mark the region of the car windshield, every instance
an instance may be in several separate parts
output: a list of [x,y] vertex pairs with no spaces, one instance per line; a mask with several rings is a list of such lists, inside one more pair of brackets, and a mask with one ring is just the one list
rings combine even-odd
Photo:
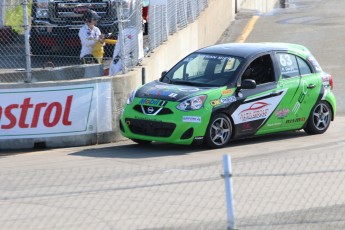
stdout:
[[172,83],[173,84],[196,85],[197,86],[221,86],[225,85],[235,78],[237,70],[242,60],[241,58],[216,54],[193,53],[181,61],[176,65],[164,76],[163,81]]

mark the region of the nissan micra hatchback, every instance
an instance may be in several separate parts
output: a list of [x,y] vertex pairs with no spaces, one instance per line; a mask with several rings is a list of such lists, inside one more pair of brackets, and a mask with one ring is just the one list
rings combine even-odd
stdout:
[[146,144],[153,141],[180,144],[204,143],[212,148],[219,148],[228,144],[230,140],[284,131],[304,129],[308,134],[322,134],[327,130],[336,113],[336,100],[332,92],[333,86],[332,76],[324,72],[312,54],[303,46],[294,44],[276,43],[240,44],[236,43],[215,45],[198,50],[190,54],[177,63],[172,69],[163,72],[160,79],[146,84],[131,93],[120,119],[120,128],[123,135],[140,144]]

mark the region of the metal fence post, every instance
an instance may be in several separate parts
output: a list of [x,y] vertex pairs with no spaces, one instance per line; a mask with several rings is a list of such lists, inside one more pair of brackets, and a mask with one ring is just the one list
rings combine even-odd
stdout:
[[6,5],[5,0],[0,0],[0,28],[5,27],[6,23]]
[[232,177],[231,166],[231,156],[227,155],[224,155],[223,158],[224,175],[225,189],[226,193],[227,213],[227,230],[234,230],[235,225],[234,216],[233,197]]
[[25,46],[26,64],[26,82],[30,83],[32,80],[32,75],[31,77],[32,72],[31,65],[30,46],[29,41],[30,32],[28,22],[28,11],[27,6],[28,8],[28,4],[27,0],[24,0],[23,3],[23,17],[25,36],[24,41],[25,39]]
[[143,86],[146,82],[146,71],[145,67],[142,67],[142,84]]
[[126,57],[126,47],[124,35],[123,31],[124,29],[123,23],[124,23],[129,20],[127,19],[126,21],[125,16],[123,10],[123,1],[120,1],[116,10],[117,10],[118,20],[118,29],[119,31],[118,36],[118,40],[122,40],[120,42],[118,41],[121,45],[120,48],[120,56],[122,68],[122,74],[127,73],[127,69],[126,62],[127,62]]

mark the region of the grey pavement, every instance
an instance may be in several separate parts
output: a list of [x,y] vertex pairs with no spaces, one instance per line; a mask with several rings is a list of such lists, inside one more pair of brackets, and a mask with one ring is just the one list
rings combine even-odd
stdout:
[[341,0],[289,0],[285,8],[278,8],[270,12],[263,14],[254,11],[246,10],[240,11],[236,18],[218,41],[218,43],[234,42],[241,33],[248,20],[254,15],[260,16],[253,30],[245,42],[287,42],[305,45],[313,54],[324,70],[333,76],[334,82],[334,91],[337,97],[338,111],[338,115],[345,115],[345,98],[341,95],[345,86],[344,68],[345,54],[345,27],[345,19],[344,15],[345,1]]

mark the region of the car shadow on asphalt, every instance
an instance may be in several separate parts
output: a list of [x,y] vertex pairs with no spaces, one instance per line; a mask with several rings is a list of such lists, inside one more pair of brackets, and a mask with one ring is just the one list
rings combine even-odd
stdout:
[[4,157],[15,155],[30,153],[44,151],[48,149],[43,149],[39,148],[41,149],[19,149],[21,150],[13,149],[0,149],[0,160],[3,156]]
[[[178,145],[166,143],[159,143],[155,142],[147,145],[140,145],[133,142],[128,142],[128,144],[124,144],[122,145],[101,147],[102,145],[92,147],[91,145],[89,149],[83,150],[69,154],[73,156],[80,156],[102,158],[117,158],[136,159],[153,158],[165,156],[170,156],[187,155],[193,153],[200,153],[213,150],[203,145]],[[293,139],[308,136],[305,132],[301,131],[291,131],[289,132],[277,133],[273,134],[250,138],[237,140],[231,142],[224,149],[235,147],[245,147],[248,145],[263,143],[263,144],[274,141],[283,141],[289,139]]]
[[[97,145],[83,146],[83,150],[78,151],[68,154],[72,156],[81,156],[99,158],[125,158],[129,159],[152,158],[166,156],[172,156],[185,155],[193,153],[200,153],[212,150],[204,145],[178,145],[166,143],[152,143],[148,145],[140,145],[130,141],[124,141],[126,142],[121,142]],[[262,143],[263,144],[274,141],[281,141],[309,136],[303,131],[290,131],[286,132],[271,134],[262,136],[243,139],[233,141],[227,145],[224,149],[235,147],[245,147],[249,145]],[[0,159],[9,156],[37,152],[42,152],[55,148],[45,148],[41,147],[39,148],[15,150],[7,149],[0,149]]]
[[296,130],[294,131],[288,131],[276,133],[268,134],[249,138],[239,139],[234,141],[229,144],[229,148],[231,146],[244,146],[254,144],[271,142],[276,141],[283,141],[285,140],[298,138],[310,136],[302,130]]
[[102,148],[95,148],[84,150],[78,152],[72,153],[69,155],[90,157],[111,158],[125,158],[130,159],[151,158],[174,155],[175,156],[181,155],[185,155],[196,152],[200,152],[210,150],[202,146],[177,145],[166,143],[153,143],[146,145],[140,145],[130,141],[128,145],[114,146],[109,146]]

